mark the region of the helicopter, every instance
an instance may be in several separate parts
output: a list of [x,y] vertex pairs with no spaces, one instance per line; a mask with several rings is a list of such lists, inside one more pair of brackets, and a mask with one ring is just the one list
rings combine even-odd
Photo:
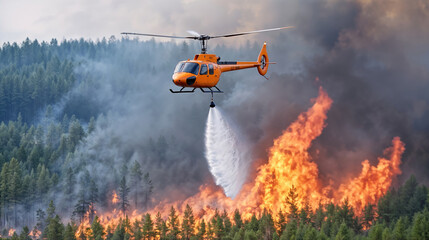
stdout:
[[171,93],[193,93],[198,88],[204,93],[211,93],[211,100],[210,107],[214,109],[215,105],[213,99],[213,93],[224,93],[216,86],[220,79],[221,74],[224,72],[233,71],[251,68],[257,68],[259,74],[267,79],[269,79],[264,75],[267,73],[269,64],[275,64],[269,60],[266,48],[267,45],[265,41],[263,45],[256,61],[243,62],[233,61],[220,61],[220,57],[213,54],[207,54],[207,46],[208,40],[216,38],[224,38],[240,36],[250,34],[293,28],[293,26],[286,26],[288,27],[283,27],[228,34],[211,36],[204,34],[200,34],[191,30],[187,31],[191,36],[177,36],[153,34],[129,32],[123,32],[120,34],[127,35],[157,37],[179,39],[197,40],[200,41],[201,47],[201,53],[195,55],[193,59],[181,61],[176,65],[172,78],[173,83],[182,88],[177,91],[170,89]]

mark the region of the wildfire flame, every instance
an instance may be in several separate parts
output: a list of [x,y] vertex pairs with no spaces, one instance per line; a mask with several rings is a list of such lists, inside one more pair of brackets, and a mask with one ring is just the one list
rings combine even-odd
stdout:
[[41,235],[42,234],[40,230],[34,229],[29,233],[29,237],[32,239],[39,239]]
[[117,191],[113,191],[112,196],[112,200],[110,201],[114,204],[117,204],[119,202],[119,198],[116,192]]
[[337,194],[337,199],[341,199],[341,201],[348,199],[349,203],[357,208],[357,210],[361,210],[367,203],[374,203],[388,190],[391,185],[393,177],[401,173],[399,166],[401,162],[400,158],[405,149],[404,145],[401,141],[399,137],[395,137],[392,141],[392,147],[385,150],[385,155],[389,156],[390,160],[385,158],[379,158],[378,166],[370,166],[370,165],[368,160],[363,161],[361,174],[347,183],[341,185]]
[[11,236],[9,237],[13,236],[13,234],[17,231],[15,229],[11,228],[10,230],[9,228],[8,235],[9,236]]
[[306,112],[299,115],[298,120],[291,124],[283,133],[280,137],[275,140],[273,145],[270,149],[268,163],[259,168],[259,175],[257,176],[254,191],[262,191],[260,209],[265,208],[277,212],[283,207],[291,187],[295,186],[298,199],[297,202],[299,208],[303,207],[307,201],[311,206],[316,207],[320,201],[324,199],[323,191],[318,179],[318,170],[317,166],[311,159],[307,150],[311,146],[311,142],[322,133],[327,116],[326,114],[330,107],[332,102],[326,92],[320,89],[318,98],[315,101],[313,106]]
[[[308,204],[313,210],[321,203],[335,202],[340,203],[347,199],[359,215],[360,211],[367,203],[375,203],[390,187],[394,177],[401,173],[399,166],[401,162],[401,156],[405,148],[399,137],[395,137],[392,142],[392,147],[387,148],[384,153],[387,158],[379,158],[378,166],[371,166],[368,160],[362,162],[363,167],[360,175],[347,181],[335,191],[331,185],[323,186],[319,178],[318,166],[311,158],[308,151],[313,140],[319,136],[326,125],[327,113],[332,104],[332,100],[324,90],[320,88],[318,97],[313,100],[313,106],[306,112],[299,115],[297,120],[290,125],[274,142],[269,151],[267,163],[259,167],[254,181],[244,185],[238,196],[233,200],[226,197],[221,188],[210,185],[201,185],[199,193],[183,201],[170,203],[163,201],[148,212],[152,214],[159,212],[166,218],[172,205],[178,210],[179,214],[183,213],[187,204],[193,207],[197,220],[205,217],[206,221],[215,215],[216,209],[225,210],[231,215],[236,208],[240,210],[243,218],[248,219],[254,214],[258,214],[267,209],[276,215],[281,209],[286,210],[285,202],[291,187],[295,187],[297,197],[296,202],[299,209]],[[116,209],[100,216],[100,222],[104,225],[116,226],[122,216]],[[130,220],[139,219],[143,216],[137,210],[130,215]],[[115,191],[113,192],[112,203],[116,203],[119,199]]]

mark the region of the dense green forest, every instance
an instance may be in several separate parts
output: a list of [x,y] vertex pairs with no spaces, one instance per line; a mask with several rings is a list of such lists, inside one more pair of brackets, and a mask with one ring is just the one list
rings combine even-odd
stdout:
[[[95,209],[109,209],[111,189],[116,189],[120,200],[117,207],[126,213],[131,209],[147,209],[150,195],[156,190],[149,174],[137,161],[127,161],[112,175],[115,180],[113,186],[102,186],[94,173],[85,168],[93,156],[82,156],[76,149],[81,145],[85,146],[89,135],[96,130],[96,124],[103,125],[105,112],[98,110],[90,111],[86,103],[78,102],[71,107],[63,106],[59,109],[57,104],[75,88],[85,92],[87,84],[91,82],[91,76],[80,76],[75,69],[84,66],[88,60],[112,56],[112,52],[121,52],[119,46],[145,44],[150,48],[156,47],[161,48],[162,44],[150,42],[143,43],[132,40],[111,38],[95,42],[80,40],[42,42],[26,40],[21,44],[3,44],[0,50],[0,227],[2,236],[7,236],[10,228],[18,229],[11,239],[32,239],[29,233],[41,231],[41,238],[52,239],[76,239],[77,227],[87,211],[91,213],[92,225],[79,235],[80,239],[268,239],[429,239],[429,199],[427,187],[419,185],[413,176],[398,189],[392,189],[374,205],[367,206],[362,214],[356,214],[352,206],[345,202],[339,205],[329,204],[312,211],[308,208],[282,213],[273,217],[268,210],[263,214],[254,216],[250,219],[242,219],[239,211],[234,212],[234,218],[227,218],[229,214],[220,209],[214,218],[207,222],[201,221],[195,217],[191,205],[181,217],[173,207],[168,218],[147,214],[139,221],[131,222],[126,216],[116,228],[106,228],[100,224]],[[170,142],[161,136],[147,142],[145,150],[149,157],[159,159],[158,164],[170,165],[165,149]],[[289,200],[284,209],[296,209],[293,190]],[[177,54],[186,55],[187,45],[176,46]],[[147,72],[156,72],[156,66],[140,63]],[[117,91],[123,91],[121,83],[112,87]],[[126,71],[140,71],[131,67]],[[109,159],[102,164],[109,165]]]
[[[97,185],[88,171],[81,169],[83,165],[71,167],[70,162],[78,144],[82,143],[87,135],[94,131],[96,121],[94,117],[87,117],[92,113],[81,114],[79,119],[74,115],[68,115],[66,111],[73,112],[78,108],[69,108],[65,107],[59,112],[55,112],[55,103],[59,102],[71,89],[79,84],[76,79],[75,67],[90,59],[97,58],[96,51],[100,54],[106,54],[116,41],[112,38],[108,42],[104,39],[95,43],[82,40],[78,41],[64,41],[59,44],[54,38],[50,43],[26,40],[21,45],[5,43],[0,49],[0,217],[0,228],[6,229],[24,226],[33,226],[37,220],[44,216],[43,212],[50,200],[55,198],[59,201],[65,202],[60,210],[66,216],[79,220],[90,208],[95,212],[95,202],[103,204]],[[135,162],[128,173],[128,167],[124,165],[119,178],[125,179],[125,175],[130,174],[128,181],[132,181],[134,188],[142,187],[142,184],[147,186],[146,199],[152,190],[152,184],[148,173],[142,172],[139,164]],[[126,189],[130,183],[124,182]],[[138,203],[134,202],[133,207],[137,207]],[[82,80],[88,82],[88,76]],[[60,194],[64,199],[57,199]]]
[[4,43],[0,51],[0,121],[16,120],[20,112],[22,120],[26,122],[31,122],[41,109],[48,105],[58,102],[72,87],[76,80],[74,73],[74,66],[80,63],[75,58],[80,56],[91,57],[95,57],[96,48],[106,48],[108,45],[105,40],[96,44],[85,41],[63,41],[60,45],[55,39],[48,43],[44,42],[40,43],[36,40],[31,42],[28,38],[21,44],[13,43]]

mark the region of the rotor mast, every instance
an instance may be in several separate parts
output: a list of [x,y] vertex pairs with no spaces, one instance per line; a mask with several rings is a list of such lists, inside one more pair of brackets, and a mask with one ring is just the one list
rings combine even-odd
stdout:
[[210,36],[206,35],[202,35],[197,39],[200,41],[201,47],[201,54],[206,54],[207,52],[207,45],[208,41],[210,38]]

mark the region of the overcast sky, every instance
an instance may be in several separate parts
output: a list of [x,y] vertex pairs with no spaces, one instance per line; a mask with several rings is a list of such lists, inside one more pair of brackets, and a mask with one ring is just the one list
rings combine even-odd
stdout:
[[[26,0],[0,0],[0,42],[21,42],[26,38],[49,41],[53,38],[60,40],[65,39],[88,38],[95,39],[114,35],[118,38],[123,31],[129,31],[181,35],[187,35],[186,30],[194,30],[200,33],[217,34],[293,25],[293,11],[296,6],[295,1],[272,0],[264,1],[257,1],[253,0],[243,1],[213,0],[202,1],[198,0],[130,0],[126,1],[114,0],[40,0],[36,1]],[[253,40],[255,36],[245,38]]]

